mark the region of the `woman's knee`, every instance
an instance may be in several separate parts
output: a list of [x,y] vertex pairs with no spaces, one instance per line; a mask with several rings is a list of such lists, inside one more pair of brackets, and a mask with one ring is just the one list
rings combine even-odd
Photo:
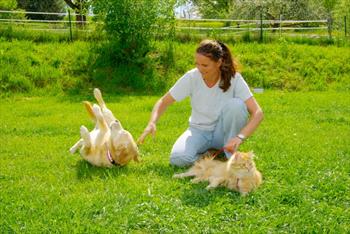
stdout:
[[176,166],[182,167],[192,165],[195,161],[196,160],[194,156],[183,154],[176,153],[172,153],[170,157],[170,164]]

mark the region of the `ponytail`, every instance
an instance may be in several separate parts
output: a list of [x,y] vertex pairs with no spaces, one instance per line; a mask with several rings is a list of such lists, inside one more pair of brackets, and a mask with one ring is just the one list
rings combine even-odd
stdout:
[[225,44],[219,41],[209,40],[205,40],[200,43],[200,44],[196,51],[196,52],[201,54],[210,58],[214,61],[216,62],[220,59],[222,59],[222,63],[220,67],[221,75],[219,86],[223,91],[224,92],[228,90],[231,84],[231,80],[234,76],[236,72],[238,67],[236,62],[233,58],[229,49]]
[[231,80],[234,76],[237,70],[237,66],[236,62],[233,58],[229,49],[225,44],[219,41],[216,42],[221,46],[223,52],[222,57],[222,63],[220,67],[221,73],[221,79],[219,87],[224,91],[224,92],[228,90],[231,84]]

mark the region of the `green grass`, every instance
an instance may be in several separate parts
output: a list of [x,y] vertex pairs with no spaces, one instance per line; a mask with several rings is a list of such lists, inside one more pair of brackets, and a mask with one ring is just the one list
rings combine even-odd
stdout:
[[[350,130],[350,94],[345,92],[290,92],[267,91],[256,96],[265,113],[265,119],[256,133],[241,146],[241,151],[253,150],[257,156],[256,163],[264,178],[264,183],[258,190],[243,198],[238,193],[222,188],[209,192],[205,190],[206,183],[194,185],[188,180],[175,180],[171,178],[174,173],[185,170],[168,165],[169,153],[175,140],[186,128],[189,111],[188,100],[171,107],[159,122],[157,136],[154,140],[150,139],[140,147],[142,164],[132,163],[123,168],[102,169],[91,166],[76,155],[69,155],[68,150],[78,138],[80,125],[84,124],[91,130],[92,125],[81,103],[83,96],[31,97],[15,95],[0,102],[0,233],[130,233],[265,233],[269,232],[288,233],[350,233]],[[135,138],[139,136],[146,124],[152,107],[158,96],[118,96],[105,93],[105,99],[110,108]]]
[[[0,41],[0,92],[10,94],[16,92],[24,92],[37,94],[41,92],[49,93],[86,93],[86,87],[92,87],[97,86],[114,91],[123,86],[128,90],[135,90],[147,93],[162,92],[174,84],[177,79],[194,66],[194,51],[199,41],[188,43],[173,42],[173,51],[169,50],[169,42],[156,42],[154,51],[150,53],[144,65],[126,65],[113,62],[113,56],[98,48],[97,43],[79,41],[72,43],[36,43],[28,41],[4,41]],[[299,45],[282,40],[277,43],[266,44],[250,43],[228,43],[234,55],[242,65],[242,74],[252,87],[262,87],[272,89],[319,91],[324,90],[350,90],[350,47]]]

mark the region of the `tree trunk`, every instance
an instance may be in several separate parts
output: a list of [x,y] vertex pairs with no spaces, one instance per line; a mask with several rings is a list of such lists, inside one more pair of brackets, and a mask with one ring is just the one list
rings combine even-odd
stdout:
[[83,14],[83,7],[82,7],[84,0],[78,0],[77,3],[75,3],[71,0],[64,0],[69,7],[73,9],[76,15],[76,21],[78,21],[76,25],[80,28],[84,27],[86,24],[86,15]]

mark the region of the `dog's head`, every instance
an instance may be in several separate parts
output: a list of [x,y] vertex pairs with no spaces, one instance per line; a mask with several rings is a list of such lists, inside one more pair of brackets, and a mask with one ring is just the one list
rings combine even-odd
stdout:
[[109,147],[112,159],[118,164],[121,165],[125,165],[132,160],[139,162],[139,155],[138,148],[133,138],[130,133],[122,128],[119,122],[114,122],[111,126],[111,131]]

